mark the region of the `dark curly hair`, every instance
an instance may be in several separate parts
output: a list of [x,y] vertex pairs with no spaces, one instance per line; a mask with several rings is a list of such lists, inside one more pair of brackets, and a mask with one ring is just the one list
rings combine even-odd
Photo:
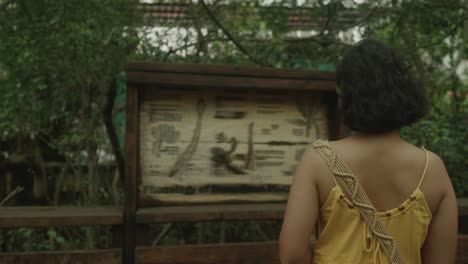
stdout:
[[367,133],[382,133],[391,131],[413,123],[425,116],[428,111],[429,106],[425,90],[421,82],[415,79],[408,65],[402,56],[392,46],[370,39],[365,39],[352,46],[338,63],[336,73],[337,91],[339,95],[345,123],[351,130]]

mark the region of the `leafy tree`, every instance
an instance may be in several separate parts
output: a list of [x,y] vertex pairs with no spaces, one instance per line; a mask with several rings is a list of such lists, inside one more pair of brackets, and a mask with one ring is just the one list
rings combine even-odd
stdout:
[[[29,142],[41,142],[65,156],[71,164],[88,165],[89,175],[93,174],[97,157],[96,153],[99,148],[106,147],[107,138],[112,139],[112,129],[105,130],[102,122],[112,117],[112,105],[116,91],[114,83],[118,73],[122,70],[127,57],[132,53],[138,42],[136,27],[139,20],[136,11],[136,2],[124,0],[84,1],[75,0],[69,1],[37,0],[31,1],[3,1],[0,17],[0,70],[1,74],[0,87],[1,100],[0,111],[0,135],[4,141],[11,141],[15,138],[23,142],[24,154],[27,158],[30,146]],[[40,182],[44,189],[38,191],[37,196],[46,196],[47,179],[43,168]],[[41,166],[44,159],[41,146],[37,144],[37,154],[33,159]],[[39,186],[39,180],[34,182]],[[9,149],[22,149],[18,147]]]
[[[72,203],[77,205],[120,202],[120,193],[116,185],[118,177],[109,182],[103,179],[116,170],[102,172],[100,168],[106,159],[117,163],[118,172],[123,176],[123,162],[112,119],[118,109],[114,109],[114,99],[117,92],[115,82],[125,83],[121,73],[126,61],[132,59],[184,63],[214,63],[322,70],[334,70],[334,63],[348,46],[365,36],[387,41],[399,47],[413,64],[415,72],[425,84],[432,100],[433,110],[429,116],[417,124],[403,130],[403,136],[418,145],[423,145],[442,156],[459,196],[468,196],[467,151],[467,81],[468,0],[430,0],[426,1],[408,0],[318,0],[312,1],[278,0],[269,1],[259,0],[201,0],[197,1],[165,0],[153,0],[171,14],[171,7],[179,15],[159,17],[152,12],[153,4],[139,4],[137,0],[71,0],[65,1],[43,0],[0,0],[0,143],[0,173],[10,164],[27,165],[32,168],[33,196],[50,204]],[[96,241],[108,239],[108,232],[83,228],[78,231],[64,229],[32,231],[28,229],[20,229],[0,237],[0,244],[23,244],[26,249],[56,249],[72,246],[75,236],[86,234],[86,239],[74,243],[80,247],[94,247]],[[55,154],[63,165],[51,171],[48,161]],[[164,137],[169,131],[163,128],[153,136],[162,138],[160,143],[173,141],[171,137]],[[34,247],[33,243],[19,243],[32,237],[36,240],[46,239],[47,243]],[[202,224],[196,226],[199,242],[208,229]],[[178,232],[189,241],[195,240],[190,227],[187,232]],[[69,196],[61,195],[61,189],[66,189]],[[250,235],[234,233],[243,239]]]
[[[0,167],[7,172],[16,165],[24,173],[23,180],[15,180],[27,185],[27,175],[33,175],[32,195],[35,201],[51,204],[71,203],[75,204],[120,203],[121,192],[117,191],[116,181],[106,182],[100,164],[107,158],[105,153],[113,153],[116,166],[123,177],[123,160],[112,123],[114,98],[117,92],[115,83],[128,57],[138,45],[137,27],[142,19],[137,11],[137,0],[93,0],[85,1],[75,0],[65,1],[43,0],[7,0],[0,3],[0,111],[0,136],[1,148]],[[97,230],[85,227],[86,247],[91,248],[95,246]],[[62,245],[62,236],[50,231],[46,234],[39,230],[34,236],[38,237],[45,236]],[[60,193],[66,189],[69,197],[64,201]],[[51,162],[52,156],[57,156],[58,166]],[[29,189],[18,196],[25,198]],[[110,199],[107,193],[113,194]],[[29,170],[21,169],[27,166]]]

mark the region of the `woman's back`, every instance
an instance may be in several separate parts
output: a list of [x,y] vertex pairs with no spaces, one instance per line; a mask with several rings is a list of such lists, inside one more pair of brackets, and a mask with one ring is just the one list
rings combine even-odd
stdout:
[[[377,211],[383,212],[398,206],[412,194],[421,182],[421,190],[424,194],[432,213],[436,209],[442,192],[438,187],[436,172],[441,170],[436,167],[441,165],[436,155],[428,151],[426,161],[426,153],[422,148],[416,147],[404,141],[396,134],[386,134],[367,138],[356,136],[329,143],[331,147],[342,158],[358,179]],[[320,166],[323,171],[317,177],[319,189],[320,203],[322,205],[335,183],[328,167],[324,163]],[[427,171],[422,182],[421,181],[426,166],[427,160]]]
[[[331,143],[331,149],[338,153],[360,183],[376,210],[383,213],[379,214],[383,223],[377,227],[394,237],[401,254],[408,259],[405,263],[454,263],[457,237],[457,210],[455,194],[442,160],[435,154],[411,145],[400,138],[400,129],[415,122],[425,116],[428,111],[428,102],[424,88],[413,76],[404,58],[392,46],[373,40],[363,40],[350,48],[337,64],[336,79],[340,110],[345,124],[356,133],[351,137]],[[372,260],[373,253],[380,252],[379,245],[375,243],[377,234],[366,231],[369,227],[364,219],[370,220],[368,212],[360,216],[350,202],[335,182],[329,167],[321,155],[311,147],[304,154],[298,165],[290,191],[280,238],[281,263],[311,263],[310,237],[318,220],[324,229],[319,236],[315,253],[324,260],[316,263],[365,263]]]
[[[355,167],[363,174],[357,179],[361,182],[364,178],[367,183],[365,189],[371,189],[380,202],[382,210],[377,209],[385,227],[395,240],[402,256],[408,263],[421,263],[420,249],[424,243],[432,216],[430,209],[420,188],[424,180],[429,163],[428,152],[414,147],[400,140],[392,141],[393,137],[380,136],[379,139],[369,140],[361,143],[359,139],[351,138],[333,143],[333,148],[327,141],[316,141],[313,146],[320,154],[324,160],[330,159],[336,148],[344,147],[338,154],[342,160],[354,172]],[[320,206],[319,223],[322,231],[318,240],[315,245],[314,256],[314,263],[343,263],[389,263],[384,251],[357,209],[344,194],[339,186],[333,181],[334,185]],[[408,174],[418,162],[421,154],[423,158],[422,167],[418,173],[419,177],[412,190],[406,193],[404,181],[409,179],[409,185],[415,177]],[[401,165],[403,169],[395,169],[390,165],[387,169],[388,164]],[[403,192],[405,197],[393,205],[391,200],[398,200]],[[334,171],[333,164],[327,164],[329,171]],[[394,150],[408,151],[399,155]],[[347,162],[343,157],[342,152],[346,152]],[[395,188],[385,188],[386,183]],[[385,200],[384,196],[397,198]],[[361,161],[368,161],[373,164],[367,164]],[[405,146],[397,146],[401,143]],[[349,166],[350,162],[355,166]],[[359,170],[360,166],[365,169]],[[412,152],[418,150],[416,154]],[[333,179],[333,175],[328,176]]]
[[[355,136],[326,144],[336,153],[355,175],[378,212],[388,232],[393,236],[400,251],[407,263],[445,263],[452,263],[456,246],[456,202],[452,187],[442,161],[434,153],[411,145],[400,138],[398,133],[389,133],[371,136]],[[319,153],[312,146],[304,155],[299,165],[291,191],[281,237],[282,252],[291,245],[293,251],[300,250],[300,241],[306,245],[309,237],[305,235],[312,232],[314,223],[318,223],[321,230],[314,251],[314,263],[321,264],[372,263],[389,263],[388,259],[359,212],[335,181],[331,169]],[[305,262],[283,261],[283,263],[311,263]]]

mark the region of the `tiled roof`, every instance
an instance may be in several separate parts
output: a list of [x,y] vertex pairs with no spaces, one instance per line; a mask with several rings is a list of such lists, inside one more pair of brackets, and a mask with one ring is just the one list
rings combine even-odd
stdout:
[[[195,4],[190,4],[184,3],[174,4],[152,3],[143,3],[141,7],[149,23],[162,24],[169,24],[176,23],[180,25],[188,25],[194,21],[190,16],[190,11],[198,6]],[[246,15],[253,14],[266,9],[279,8],[284,8],[288,14],[287,25],[293,29],[306,29],[310,30],[323,28],[327,22],[328,16],[326,12],[322,15],[315,17],[311,16],[311,8],[298,8],[276,7],[257,7],[245,8]],[[345,9],[337,12],[333,22],[336,23],[341,27],[351,27],[357,23],[359,18],[359,15],[356,10]],[[224,8],[221,4],[216,6],[216,8]],[[225,8],[227,8],[231,5],[224,4]]]

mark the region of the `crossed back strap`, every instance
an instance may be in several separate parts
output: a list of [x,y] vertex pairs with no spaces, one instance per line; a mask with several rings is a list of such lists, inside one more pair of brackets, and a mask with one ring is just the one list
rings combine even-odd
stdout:
[[375,208],[357,179],[352,172],[337,154],[332,149],[327,141],[318,140],[312,145],[325,161],[332,172],[337,182],[354,205],[359,211],[361,215],[367,223],[371,231],[376,238],[387,255],[391,264],[404,264],[405,262],[401,255],[393,238],[387,231]]

